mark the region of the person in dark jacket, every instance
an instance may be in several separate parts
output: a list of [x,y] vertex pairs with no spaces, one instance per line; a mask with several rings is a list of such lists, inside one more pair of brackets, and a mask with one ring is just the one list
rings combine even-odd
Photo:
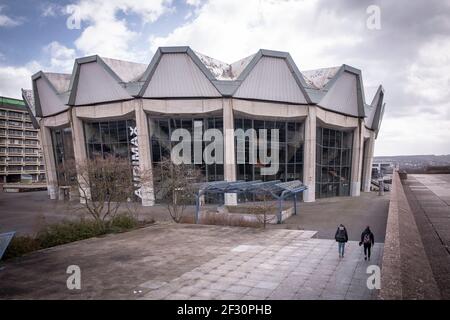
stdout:
[[342,224],[340,224],[335,234],[335,239],[338,243],[338,247],[339,257],[342,258],[344,257],[345,244],[348,240],[348,236],[347,231],[344,225]]
[[362,232],[361,237],[361,242],[359,243],[360,247],[362,244],[364,247],[364,252],[365,260],[370,260],[371,252],[371,248],[373,247],[374,243],[374,236],[372,232],[371,231],[369,226],[367,226],[365,230]]

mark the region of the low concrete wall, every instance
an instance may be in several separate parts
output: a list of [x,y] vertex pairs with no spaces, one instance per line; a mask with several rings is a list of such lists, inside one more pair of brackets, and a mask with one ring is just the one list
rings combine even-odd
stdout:
[[[263,223],[263,214],[259,215],[247,213],[231,213],[223,208],[219,208],[219,210],[215,211],[201,210],[199,213],[199,218],[201,222],[203,219],[214,218],[218,219],[220,217],[224,221],[230,222],[230,225],[236,225],[240,222],[254,224],[259,224]],[[281,222],[285,221],[285,220],[293,215],[294,211],[294,207],[290,207],[285,209],[281,211]],[[278,214],[266,214],[266,224],[278,224]]]
[[393,177],[391,194],[382,263],[381,288],[379,296],[380,299],[440,299],[440,293],[432,272],[414,217],[405,194],[397,171],[394,171]]

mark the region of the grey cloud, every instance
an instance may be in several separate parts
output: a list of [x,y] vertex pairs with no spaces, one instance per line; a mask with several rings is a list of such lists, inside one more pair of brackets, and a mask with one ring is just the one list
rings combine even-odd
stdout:
[[[340,60],[363,69],[365,80],[369,82],[372,78],[377,80],[386,87],[386,100],[389,104],[386,110],[386,117],[410,115],[413,108],[419,112],[430,113],[439,113],[443,101],[450,97],[450,90],[442,93],[441,99],[428,99],[413,92],[408,92],[405,87],[409,68],[419,57],[419,50],[427,43],[438,37],[448,37],[450,33],[450,2],[437,0],[433,1],[392,1],[388,0],[372,1],[368,0],[332,1],[323,0],[317,7],[319,11],[324,10],[355,21],[355,29],[362,37],[362,41],[351,45],[343,45],[334,49],[330,54]],[[360,29],[361,21],[367,19],[366,7],[373,4],[380,6],[381,12],[381,30]],[[419,105],[428,105],[422,110]],[[426,72],[422,76],[426,76]]]

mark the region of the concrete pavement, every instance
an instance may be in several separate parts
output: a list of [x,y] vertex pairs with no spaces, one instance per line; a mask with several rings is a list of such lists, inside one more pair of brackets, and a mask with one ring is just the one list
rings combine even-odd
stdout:
[[[348,242],[345,259],[338,258],[336,241],[311,238],[315,232],[292,230],[266,230],[251,228],[166,224],[135,230],[130,232],[85,240],[36,252],[4,263],[4,269],[0,271],[0,299],[217,299],[373,299],[377,293],[368,289],[366,285],[367,278],[366,269],[369,264],[380,265],[382,244],[375,244],[372,262],[364,261],[361,248],[354,241]],[[78,265],[81,270],[81,290],[69,290],[66,286],[67,277],[66,270],[69,265]]]
[[298,203],[298,216],[293,216],[286,220],[280,225],[272,225],[269,227],[276,228],[301,229],[308,230],[317,230],[317,238],[326,239],[334,239],[337,226],[341,223],[345,225],[349,236],[349,240],[360,241],[360,235],[367,225],[370,225],[371,229],[374,234],[376,242],[384,242],[389,204],[389,194],[387,191],[384,196],[380,196],[375,192],[361,192],[361,196],[357,197],[340,197],[319,199],[312,203]]
[[408,179],[403,181],[404,189],[415,218],[433,274],[443,299],[450,299],[450,194],[450,174],[415,174],[413,175],[408,175]]

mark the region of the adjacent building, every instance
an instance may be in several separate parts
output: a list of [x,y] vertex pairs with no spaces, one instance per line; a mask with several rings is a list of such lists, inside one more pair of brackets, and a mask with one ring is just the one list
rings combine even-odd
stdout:
[[[89,157],[110,154],[131,159],[132,151],[130,130],[136,129],[139,145],[139,166],[144,170],[152,170],[172,149],[171,134],[176,128],[183,128],[192,133],[196,127],[204,131],[213,128],[224,133],[223,147],[224,163],[198,164],[206,181],[228,180],[301,180],[309,187],[303,196],[303,201],[314,201],[318,198],[342,196],[358,196],[361,191],[369,191],[374,146],[384,112],[384,90],[380,85],[375,95],[366,101],[361,71],[348,65],[314,70],[300,71],[289,54],[285,52],[263,50],[231,64],[222,62],[193,51],[190,47],[160,47],[148,65],[96,56],[92,56],[76,59],[72,74],[39,72],[32,76],[33,90],[32,99],[25,99],[39,123],[45,161],[50,198],[56,198],[58,186],[65,184],[59,168],[61,164],[70,159],[80,162]],[[237,138],[226,133],[235,129],[279,129],[279,171],[271,176],[261,176],[261,166],[247,162],[237,165]],[[152,186],[148,186],[142,192],[142,205],[152,205],[156,202]],[[236,203],[236,195],[226,195],[225,201],[230,204]]]
[[17,182],[37,182],[45,180],[45,174],[44,163],[40,146],[38,131],[34,126],[32,122],[32,118],[23,100],[4,97],[0,97],[0,183]]

